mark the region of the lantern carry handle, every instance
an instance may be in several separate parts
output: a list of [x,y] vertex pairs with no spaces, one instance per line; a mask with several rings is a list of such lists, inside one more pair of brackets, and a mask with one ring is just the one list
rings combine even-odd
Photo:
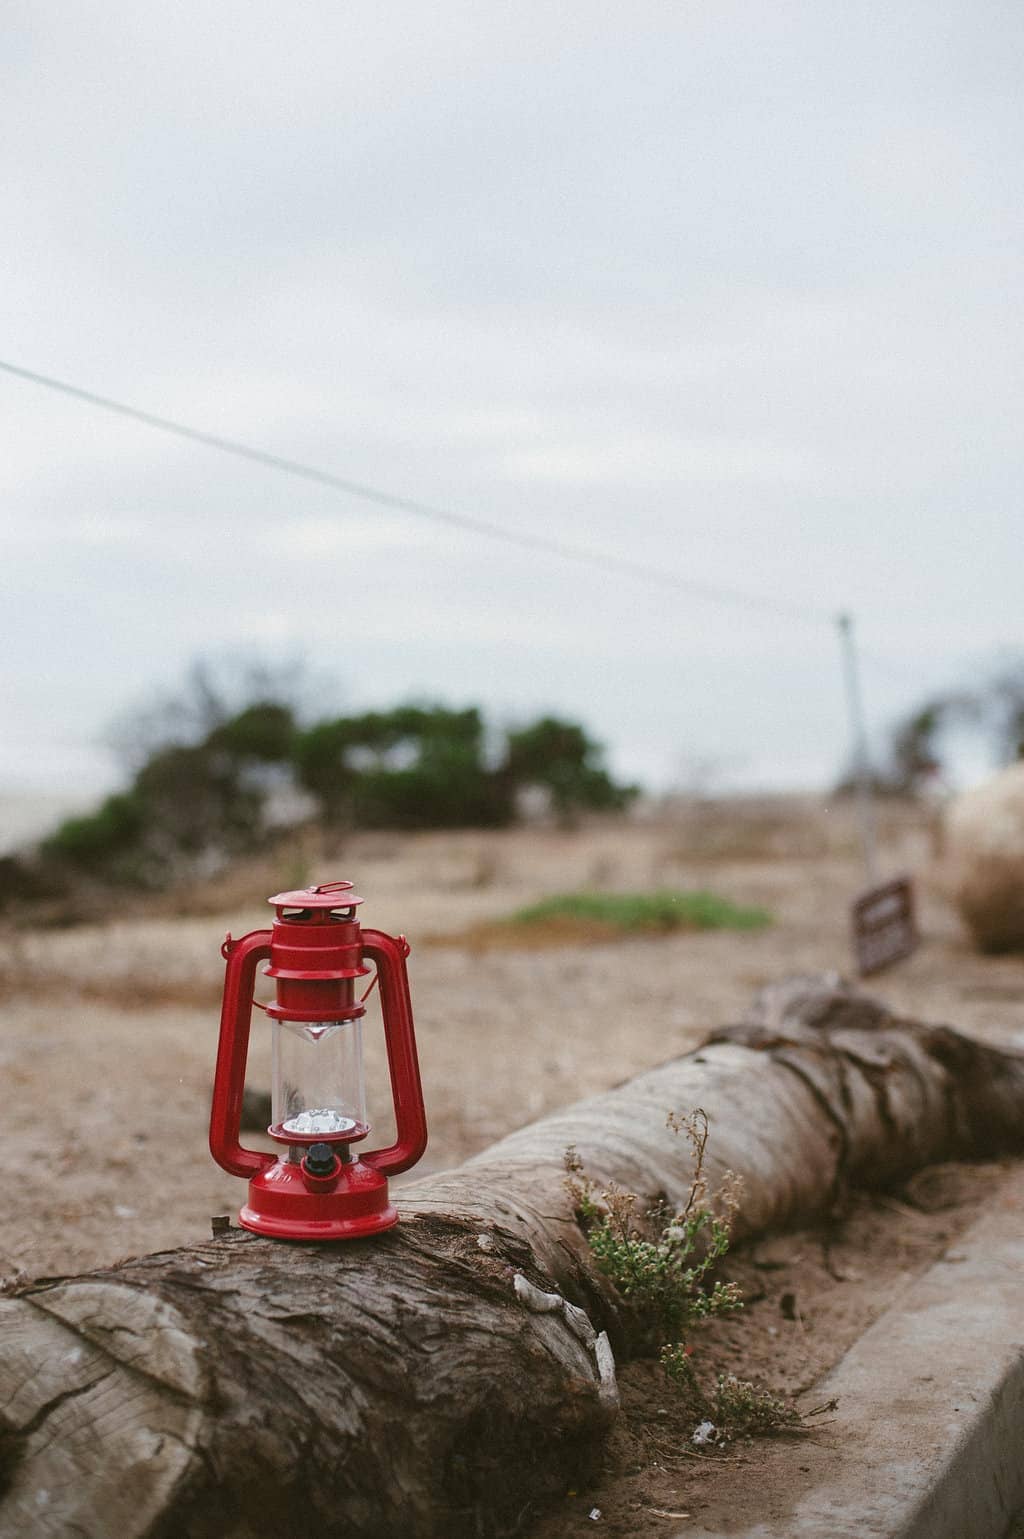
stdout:
[[361,937],[363,955],[372,959],[377,966],[396,1124],[396,1142],[386,1148],[360,1154],[360,1161],[385,1174],[397,1174],[411,1167],[423,1156],[427,1143],[427,1130],[414,1032],[406,963],[409,947],[404,935],[396,938],[379,931],[363,929]]
[[275,1154],[243,1148],[239,1142],[245,1071],[257,964],[271,955],[271,930],[254,931],[235,942],[228,937],[222,949],[226,960],[226,969],[219,1044],[213,1090],[209,1144],[214,1160],[234,1176],[252,1178],[275,1163]]

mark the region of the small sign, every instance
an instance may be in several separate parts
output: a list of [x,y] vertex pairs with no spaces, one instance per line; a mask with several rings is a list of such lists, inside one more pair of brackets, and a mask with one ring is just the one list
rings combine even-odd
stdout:
[[920,940],[915,922],[912,884],[908,878],[899,878],[869,890],[853,901],[851,913],[855,956],[859,973],[863,976],[875,973],[912,954]]

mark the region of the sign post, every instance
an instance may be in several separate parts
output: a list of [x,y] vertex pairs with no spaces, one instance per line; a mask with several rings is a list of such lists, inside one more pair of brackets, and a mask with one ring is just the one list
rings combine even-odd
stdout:
[[852,618],[846,611],[837,616],[852,744],[861,848],[867,886],[850,907],[855,960],[860,976],[867,976],[909,956],[919,944],[911,882],[905,877],[879,884],[876,829],[871,768]]
[[876,835],[870,761],[853,628],[853,616],[843,611],[837,617],[852,744],[858,815],[862,851],[868,887],[873,887],[877,881]]
[[908,878],[898,878],[868,890],[854,901],[851,912],[855,957],[859,974],[864,976],[877,972],[913,953],[919,942],[914,909],[912,886]]

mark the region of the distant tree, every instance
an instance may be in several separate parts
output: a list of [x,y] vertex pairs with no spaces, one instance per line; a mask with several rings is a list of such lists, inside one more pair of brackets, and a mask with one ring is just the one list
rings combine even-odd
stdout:
[[353,788],[357,772],[349,760],[349,753],[359,746],[349,718],[341,717],[317,722],[295,736],[291,750],[298,783],[318,800],[322,819],[331,826],[344,822],[351,814]]
[[439,706],[404,705],[389,712],[374,712],[317,723],[296,738],[294,753],[298,781],[319,799],[326,822],[352,821],[367,827],[391,826],[401,828],[489,826],[508,821],[513,810],[499,783],[484,763],[484,724],[477,708],[455,711]]
[[516,792],[533,785],[549,791],[554,809],[563,818],[581,810],[620,810],[637,795],[637,787],[616,784],[603,766],[603,749],[591,739],[578,724],[549,716],[508,735],[504,761],[498,774]]
[[636,788],[616,785],[602,765],[602,751],[579,725],[549,717],[509,734],[498,766],[492,770],[486,762],[484,721],[476,707],[456,712],[440,706],[405,705],[391,710],[319,722],[296,736],[294,750],[297,779],[318,798],[326,822],[410,828],[501,825],[514,819],[517,793],[532,785],[546,788],[560,817],[582,809],[609,810],[626,806]]
[[145,813],[140,799],[132,792],[108,796],[95,813],[66,819],[41,846],[43,857],[86,871],[92,870],[109,875],[127,876],[145,827]]
[[299,785],[315,797],[326,824],[404,829],[498,826],[514,819],[517,795],[525,786],[544,786],[561,817],[583,810],[625,807],[635,788],[616,785],[602,765],[602,751],[577,724],[547,717],[508,736],[503,757],[496,767],[487,760],[484,722],[477,707],[455,710],[439,705],[413,704],[299,725],[294,700],[274,694],[272,675],[254,668],[248,676],[249,693],[235,709],[204,665],[196,665],[178,699],[162,701],[137,725],[133,751],[138,760],[128,789],[107,799],[93,815],[66,820],[43,845],[44,860],[102,881],[158,887],[192,871],[259,847],[269,834],[266,799],[280,781]]
[[263,830],[264,791],[247,780],[242,761],[228,752],[203,745],[168,747],[153,755],[136,775],[129,791],[107,798],[95,814],[65,820],[42,845],[43,857],[65,863],[102,881],[159,888],[184,871],[198,858],[225,858],[255,847]]
[[252,703],[233,716],[221,721],[203,740],[207,751],[224,753],[237,761],[249,760],[269,764],[290,762],[293,754],[296,725],[292,706],[270,698]]
[[940,697],[917,708],[896,723],[892,731],[889,754],[890,764],[885,789],[898,795],[914,796],[930,776],[942,766],[939,738],[948,718],[950,707],[950,697]]
[[190,665],[181,684],[170,691],[150,692],[144,702],[119,715],[107,733],[108,743],[132,774],[157,753],[170,746],[194,746],[210,739],[223,725],[266,707],[289,714],[293,721],[307,715],[307,698],[314,690],[304,664],[294,660],[270,663],[243,657],[228,656],[198,659]]
[[1024,757],[1024,658],[1017,658],[1004,665],[988,684],[982,706],[990,721],[1000,762],[1008,764]]
[[[872,772],[874,784],[879,791],[912,796],[921,790],[932,773],[945,767],[945,740],[952,727],[968,727],[989,740],[997,763],[1009,763],[1024,756],[1024,658],[1009,662],[973,689],[951,690],[920,703],[894,724],[890,737],[887,763]],[[852,775],[845,776],[838,789],[850,789],[854,783]]]
[[[202,663],[193,666],[182,692],[135,716],[132,756],[138,761],[128,790],[108,798],[93,815],[65,820],[41,847],[44,857],[106,881],[160,887],[198,861],[222,860],[255,847],[263,837],[268,765],[290,766],[296,728],[292,703],[261,692],[274,689],[274,675],[254,665],[233,686],[242,692],[242,708],[230,710],[227,691],[215,684],[212,670]],[[122,718],[121,730],[128,734],[128,718]]]
[[194,747],[172,747],[154,756],[136,776],[132,794],[145,812],[145,843],[157,854],[165,851],[169,862],[177,855],[195,856],[207,852],[239,853],[252,848],[260,831],[264,795],[259,788],[247,784],[240,759],[223,749],[205,743]]

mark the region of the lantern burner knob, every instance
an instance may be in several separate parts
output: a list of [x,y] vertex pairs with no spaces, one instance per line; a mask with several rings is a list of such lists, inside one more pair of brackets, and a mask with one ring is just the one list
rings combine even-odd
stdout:
[[326,1143],[317,1143],[310,1146],[306,1153],[304,1163],[309,1174],[314,1177],[321,1178],[333,1175],[336,1167],[336,1156],[330,1145]]

